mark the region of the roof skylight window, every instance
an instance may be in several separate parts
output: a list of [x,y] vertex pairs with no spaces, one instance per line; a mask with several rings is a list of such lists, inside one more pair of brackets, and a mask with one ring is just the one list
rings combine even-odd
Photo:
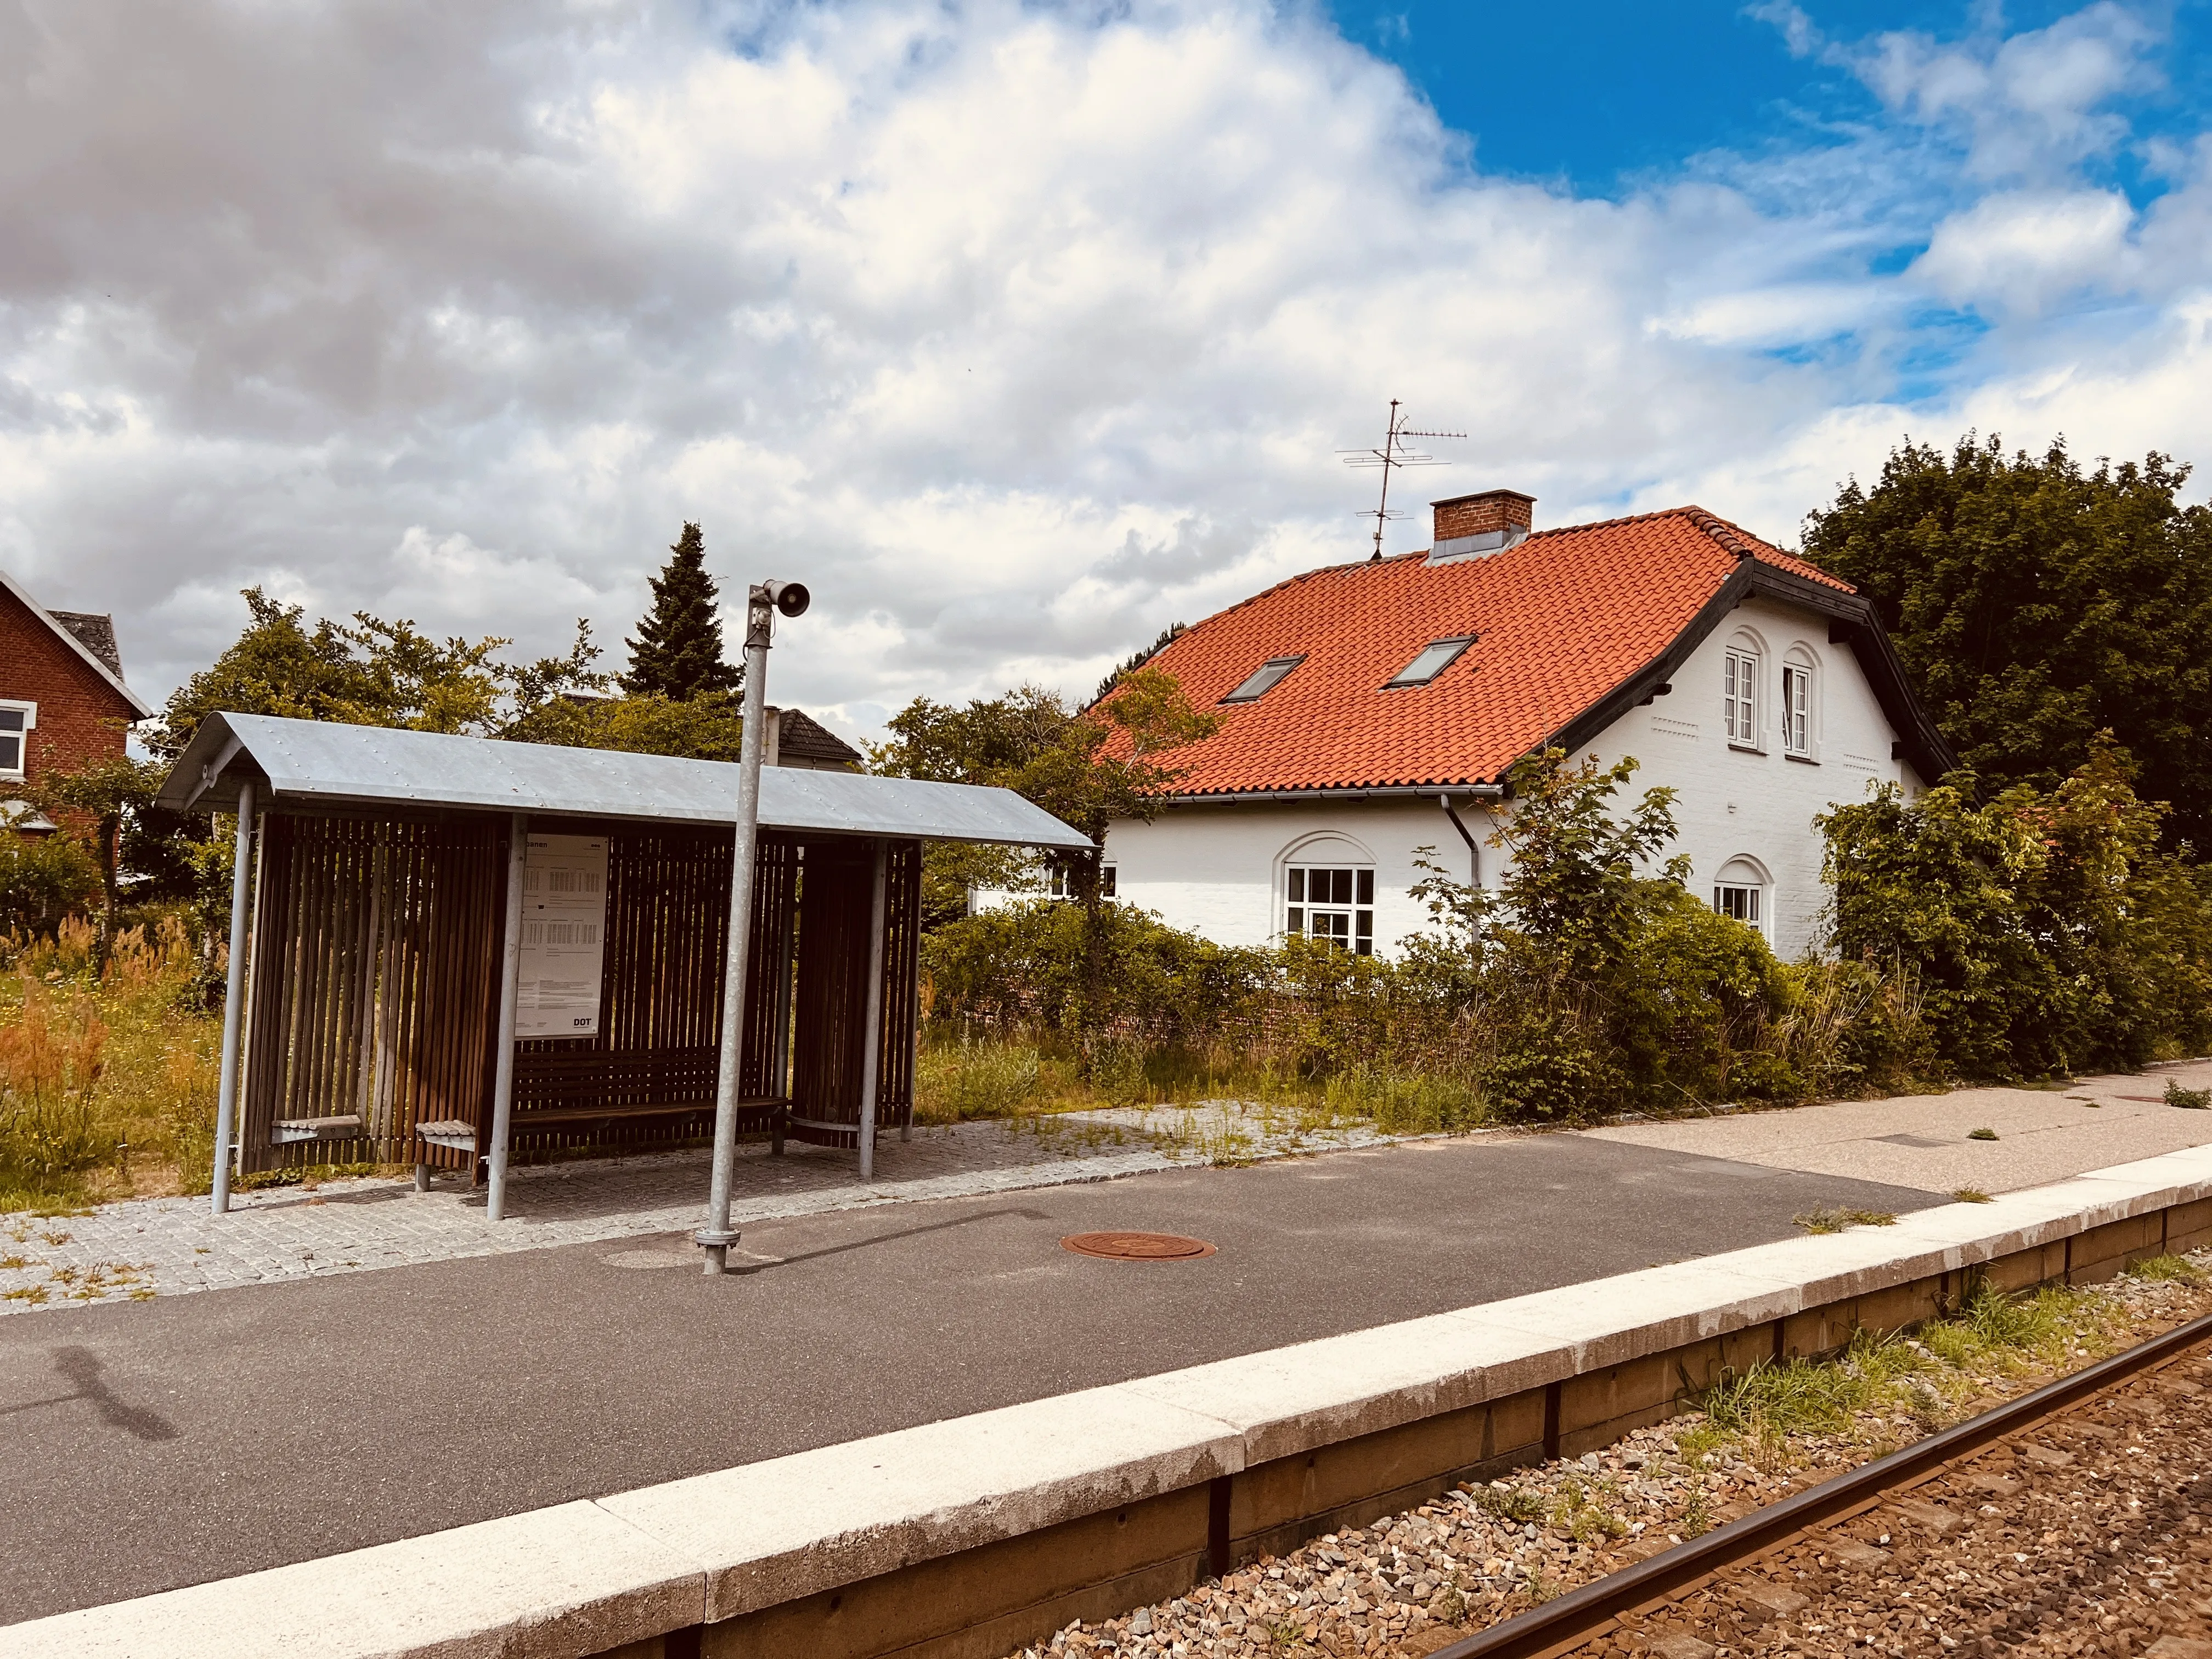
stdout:
[[1224,704],[1255,701],[1279,684],[1306,659],[1302,654],[1270,659],[1264,663],[1244,681],[1221,700]]
[[1468,635],[1436,641],[1426,647],[1396,675],[1385,684],[1387,687],[1401,687],[1426,684],[1433,680],[1455,662],[1476,640],[1476,635]]

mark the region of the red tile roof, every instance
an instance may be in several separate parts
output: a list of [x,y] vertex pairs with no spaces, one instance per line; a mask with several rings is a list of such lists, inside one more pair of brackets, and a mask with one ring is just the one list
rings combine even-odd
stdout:
[[[1183,769],[1175,795],[1489,782],[1666,652],[1746,559],[1848,594],[1850,586],[1695,506],[1535,533],[1501,553],[1430,567],[1425,552],[1323,568],[1287,580],[1187,630],[1151,661],[1176,677],[1193,702],[1223,717],[1216,735],[1160,758]],[[1383,689],[1431,641],[1469,633],[1480,641],[1427,685]],[[1267,659],[1304,653],[1307,660],[1255,702],[1222,706],[1218,702]]]

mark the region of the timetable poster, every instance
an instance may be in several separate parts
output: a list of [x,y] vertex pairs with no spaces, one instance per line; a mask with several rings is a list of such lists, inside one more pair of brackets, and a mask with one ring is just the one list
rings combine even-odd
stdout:
[[593,1036],[599,1032],[608,854],[603,836],[532,835],[527,837],[521,925],[516,1034],[519,1038]]

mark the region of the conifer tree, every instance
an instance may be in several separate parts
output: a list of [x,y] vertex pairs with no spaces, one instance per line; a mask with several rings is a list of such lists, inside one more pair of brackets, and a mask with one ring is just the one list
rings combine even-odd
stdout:
[[682,702],[706,694],[733,692],[740,684],[740,671],[723,660],[721,629],[716,610],[717,584],[703,566],[703,537],[698,524],[687,522],[659,577],[652,579],[653,605],[637,627],[636,637],[627,641],[632,665],[621,684],[632,696],[655,695]]

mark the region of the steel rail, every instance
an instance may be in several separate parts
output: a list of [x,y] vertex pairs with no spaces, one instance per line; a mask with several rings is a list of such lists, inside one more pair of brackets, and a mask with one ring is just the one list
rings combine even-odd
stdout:
[[1857,1468],[1775,1503],[1436,1651],[1431,1659],[1537,1659],[1565,1653],[1602,1634],[1617,1616],[1663,1601],[1727,1567],[1754,1559],[1798,1534],[1872,1505],[1890,1488],[1903,1486],[2021,1431],[2039,1419],[2212,1338],[2212,1315],[2208,1315]]

